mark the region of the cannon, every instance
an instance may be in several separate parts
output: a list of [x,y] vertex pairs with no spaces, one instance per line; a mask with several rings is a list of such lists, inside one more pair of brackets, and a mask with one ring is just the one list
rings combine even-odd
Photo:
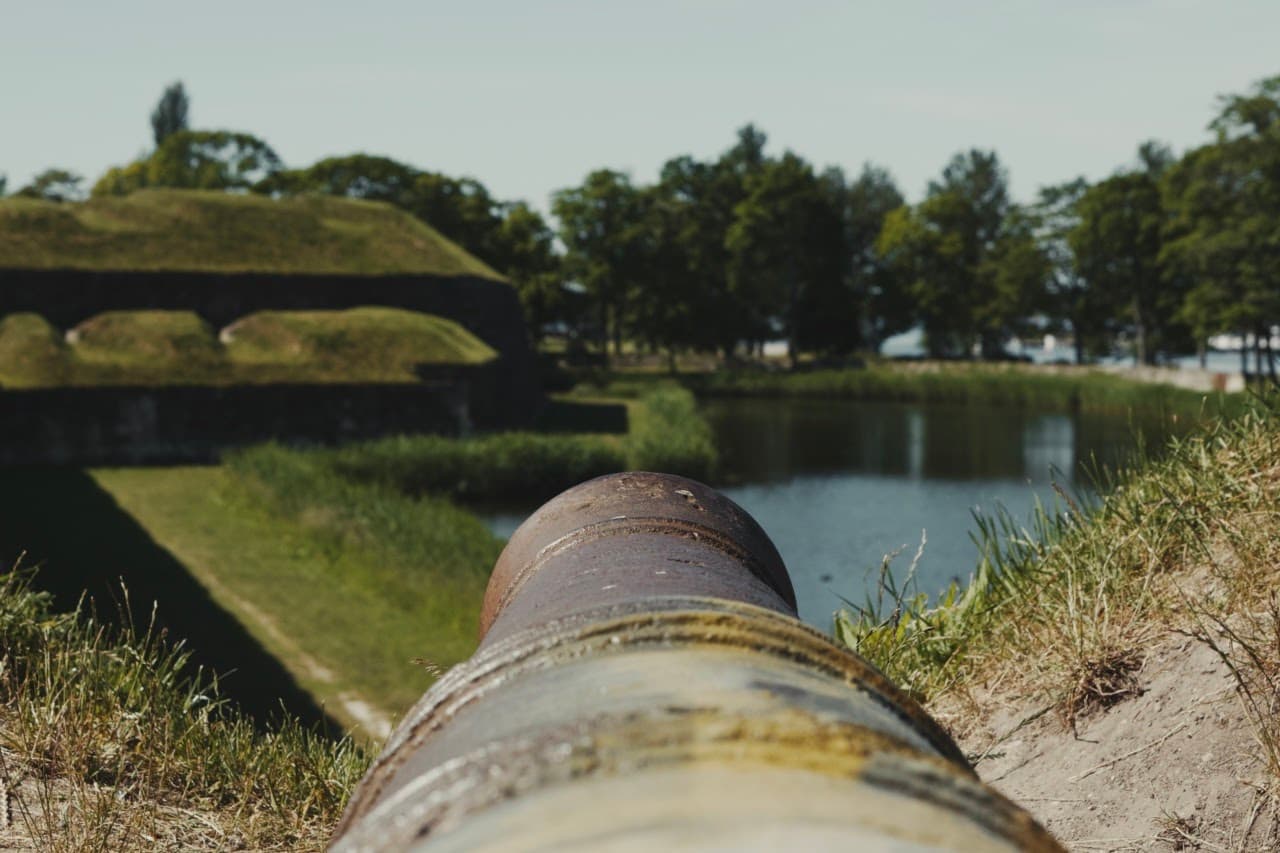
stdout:
[[951,738],[921,707],[864,660],[798,621],[794,591],[780,555],[759,525],[732,501],[701,483],[664,474],[626,473],[590,480],[550,500],[517,530],[494,566],[481,613],[481,645],[471,659],[445,673],[406,715],[357,789],[331,841],[334,851],[734,850],[1059,851],[1057,843],[1028,814],[979,780]]

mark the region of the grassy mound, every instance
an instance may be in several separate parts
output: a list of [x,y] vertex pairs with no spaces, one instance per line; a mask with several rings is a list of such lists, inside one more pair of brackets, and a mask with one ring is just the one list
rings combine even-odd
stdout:
[[24,575],[13,572],[0,575],[0,780],[4,782],[5,837],[20,847],[51,850],[190,849],[320,849],[368,762],[349,740],[335,742],[313,735],[286,718],[265,735],[219,698],[216,682],[190,670],[185,652],[152,633],[139,634],[107,628],[89,612],[54,613],[47,595],[33,591]]
[[0,318],[0,385],[21,388],[57,386],[215,384],[287,382],[417,382],[420,366],[482,364],[496,357],[496,352],[455,322],[439,317],[397,309],[368,307],[342,311],[260,312],[231,325],[220,341],[211,328],[194,313],[181,311],[123,311],[100,314],[75,328],[66,343],[43,318],[27,313]]
[[392,308],[363,307],[341,311],[271,311],[255,313],[232,324],[223,334],[229,356],[238,367],[246,369],[246,376],[290,378],[297,376],[324,376],[345,381],[414,381],[416,366],[481,364],[498,356],[494,350],[454,322],[439,317]]
[[19,388],[62,385],[67,383],[70,375],[70,357],[62,337],[45,319],[35,314],[11,314],[0,319],[0,385]]
[[121,197],[94,198],[80,203],[55,203],[19,198],[0,199],[0,269],[78,269],[140,271],[257,272],[263,273],[384,275],[388,274],[469,275],[500,279],[498,274],[427,225],[391,205],[321,196],[278,199],[249,194],[153,189]]
[[141,310],[105,312],[88,320],[71,331],[68,354],[73,358],[73,373],[86,378],[95,375],[100,383],[127,382],[146,384],[164,381],[167,376],[180,375],[187,381],[208,381],[228,370],[226,356],[209,325],[192,312],[178,311]]

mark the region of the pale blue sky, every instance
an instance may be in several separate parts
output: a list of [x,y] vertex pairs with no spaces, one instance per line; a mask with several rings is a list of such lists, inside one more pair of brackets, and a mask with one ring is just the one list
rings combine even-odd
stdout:
[[752,120],[768,132],[773,151],[789,147],[816,163],[856,171],[867,159],[889,168],[909,197],[915,200],[953,152],[973,146],[995,148],[1011,171],[1015,196],[1029,200],[1038,186],[1082,174],[1098,179],[1131,159],[1140,140],[1158,137],[1180,150],[1204,141],[1216,94],[1244,90],[1259,77],[1280,73],[1280,1],[1112,0],[953,0],[882,2],[651,0],[641,2],[364,0],[279,2],[79,2],[0,0],[0,166],[14,190],[47,165],[68,167],[94,180],[108,165],[126,162],[151,144],[148,113],[166,83],[182,78],[191,96],[194,127],[244,129],[266,138],[291,166],[358,150],[389,155],[425,168],[480,178],[499,198],[526,198],[545,210],[548,195],[600,166],[629,170],[638,181],[652,181],[663,160],[681,153],[710,158],[730,144],[736,127]]

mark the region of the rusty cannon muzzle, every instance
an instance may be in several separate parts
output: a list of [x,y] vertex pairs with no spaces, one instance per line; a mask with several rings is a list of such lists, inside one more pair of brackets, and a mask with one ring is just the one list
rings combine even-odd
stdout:
[[759,525],[735,503],[700,483],[668,475],[629,472],[588,481],[549,501],[516,531],[494,568],[482,611],[482,642],[474,657],[444,675],[409,712],[354,795],[332,842],[335,850],[523,851],[546,850],[858,850],[1055,851],[1061,849],[1025,812],[979,781],[952,740],[918,705],[869,664],[796,620],[795,595],[782,560]]

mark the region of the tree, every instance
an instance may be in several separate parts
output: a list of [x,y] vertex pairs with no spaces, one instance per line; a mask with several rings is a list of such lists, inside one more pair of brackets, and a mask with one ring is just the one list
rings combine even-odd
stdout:
[[842,219],[844,234],[845,265],[843,286],[857,316],[856,324],[844,329],[840,348],[862,346],[877,352],[885,339],[909,328],[912,324],[911,307],[904,285],[877,249],[876,243],[888,214],[904,205],[904,200],[888,171],[866,163],[857,178],[849,183],[839,169],[829,169],[822,175],[822,181]]
[[1007,176],[995,153],[975,150],[953,156],[938,181],[931,182],[926,199],[914,207],[901,207],[888,214],[876,248],[905,283],[924,334],[930,356],[965,355],[977,344],[985,358],[1003,354],[1003,342],[1040,303],[1045,281],[1036,271],[1047,274],[1047,264],[1037,260],[1027,221],[1008,200]]
[[1090,185],[1082,176],[1071,181],[1041,188],[1037,202],[1030,211],[1036,235],[1049,268],[1047,309],[1051,319],[1067,321],[1073,337],[1076,363],[1083,364],[1091,354],[1101,354],[1109,349],[1116,316],[1120,313],[1112,293],[1103,288],[1091,286],[1090,280],[1082,274],[1068,238],[1080,221],[1078,204]]
[[388,202],[407,209],[412,205],[413,184],[420,173],[416,168],[386,157],[363,154],[326,158],[305,169],[283,170],[269,176],[254,187],[255,191],[276,195],[295,195],[305,193],[314,193]]
[[490,261],[511,279],[519,294],[533,342],[537,345],[549,323],[568,319],[568,296],[565,292],[560,258],[555,249],[555,234],[540,214],[522,201],[505,206],[496,243],[498,254]]
[[[1210,334],[1229,331],[1254,338],[1255,369],[1261,374],[1264,350],[1269,372],[1275,375],[1274,354],[1269,347],[1270,332],[1280,317],[1280,76],[1257,82],[1251,94],[1221,97],[1219,114],[1209,126],[1217,132],[1218,141],[1190,152],[1164,174],[1161,190],[1170,215],[1162,259],[1192,282],[1180,315],[1192,325],[1199,348]],[[1242,369],[1248,354],[1242,345]]]
[[0,173],[0,197],[3,197],[5,195],[7,187],[7,175]]
[[247,190],[270,178],[282,168],[282,161],[266,142],[252,135],[228,131],[196,131],[184,130],[171,135],[148,157],[123,167],[112,167],[94,186],[93,195],[121,195],[147,187],[217,190]]
[[29,184],[18,191],[17,196],[40,199],[56,202],[78,201],[84,199],[84,192],[81,186],[83,179],[80,175],[62,169],[52,168],[39,173]]
[[611,336],[616,354],[620,354],[629,296],[637,281],[637,274],[644,251],[643,199],[626,174],[610,170],[597,170],[588,175],[581,186],[558,191],[553,198],[553,211],[560,222],[560,236],[567,250],[565,261],[566,273],[583,287],[598,309],[598,337],[603,352]]
[[170,136],[189,129],[189,100],[181,81],[176,81],[165,89],[150,117],[155,144],[158,149]]
[[1164,270],[1160,261],[1165,214],[1157,181],[1164,159],[1150,156],[1151,149],[1144,146],[1142,168],[1119,173],[1087,189],[1078,200],[1076,208],[1079,220],[1067,236],[1079,270],[1092,290],[1109,294],[1120,307],[1133,330],[1135,363],[1153,364],[1164,332],[1171,326],[1180,297],[1165,285]]
[[800,348],[828,351],[844,350],[849,330],[857,331],[857,306],[843,296],[842,277],[846,255],[841,216],[808,163],[789,151],[779,160],[769,161],[746,181],[748,194],[735,210],[735,219],[725,239],[730,253],[730,281],[732,293],[756,311],[753,322],[767,334],[780,334],[788,340],[788,356],[794,365]]

